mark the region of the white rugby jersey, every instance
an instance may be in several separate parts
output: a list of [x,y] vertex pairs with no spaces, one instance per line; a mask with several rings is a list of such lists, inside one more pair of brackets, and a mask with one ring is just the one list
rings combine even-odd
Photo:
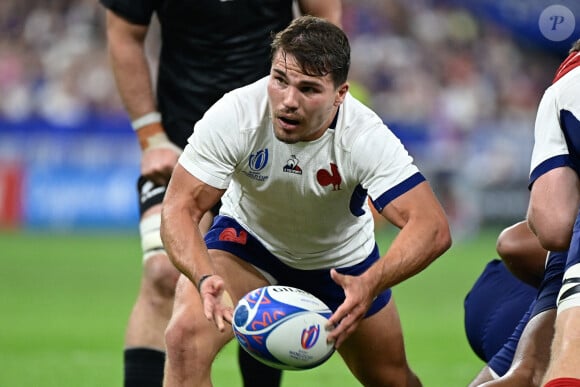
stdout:
[[308,270],[353,265],[365,259],[375,246],[373,219],[367,201],[367,192],[379,210],[395,198],[406,192],[424,180],[408,152],[377,115],[348,94],[338,113],[335,128],[329,128],[322,137],[314,141],[286,144],[275,137],[268,105],[267,78],[228,93],[211,108],[197,124],[179,161],[187,171],[202,181],[214,187],[227,190],[222,199],[220,214],[234,218],[280,260],[292,267]]
[[535,141],[531,161],[529,182],[531,186],[536,179],[550,170],[563,166],[578,167],[574,161],[580,154],[580,67],[576,67],[547,88],[540,102],[536,116],[534,136]]

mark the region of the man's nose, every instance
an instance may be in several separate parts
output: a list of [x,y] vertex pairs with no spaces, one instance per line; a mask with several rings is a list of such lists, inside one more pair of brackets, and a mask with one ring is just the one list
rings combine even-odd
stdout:
[[298,106],[298,95],[299,93],[297,89],[292,87],[290,87],[285,90],[284,98],[283,102],[285,107],[289,109],[296,109]]

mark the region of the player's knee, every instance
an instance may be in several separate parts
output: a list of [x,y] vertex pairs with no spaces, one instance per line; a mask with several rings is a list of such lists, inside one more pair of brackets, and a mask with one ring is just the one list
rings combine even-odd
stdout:
[[182,362],[187,358],[196,360],[196,365],[198,365],[206,359],[209,368],[210,362],[206,358],[208,350],[208,346],[199,341],[204,337],[204,335],[198,319],[194,318],[190,313],[174,313],[165,331],[165,340],[167,351],[167,355],[173,363]]
[[166,254],[159,254],[150,257],[145,263],[144,272],[144,285],[150,293],[161,299],[161,301],[168,299],[172,300],[175,294],[175,287],[179,276],[179,272],[170,261]]
[[557,302],[558,308],[558,313],[572,307],[580,307],[580,263],[576,263],[567,269],[564,275],[561,288],[559,293]]
[[144,264],[144,286],[149,289],[151,293],[163,298],[173,298],[176,282],[179,274],[177,270],[170,261],[163,247],[160,235],[160,228],[161,218],[159,213],[155,213],[147,216],[142,219],[140,223],[140,230]]
[[193,333],[191,326],[188,326],[183,319],[179,318],[177,313],[173,315],[165,331],[165,340],[167,347],[168,351],[180,353],[181,349],[186,347],[188,339]]

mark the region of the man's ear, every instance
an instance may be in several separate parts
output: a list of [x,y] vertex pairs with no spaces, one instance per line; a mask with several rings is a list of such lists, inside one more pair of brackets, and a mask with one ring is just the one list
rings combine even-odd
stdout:
[[337,94],[335,99],[334,106],[338,106],[341,105],[345,98],[349,89],[349,84],[346,82],[340,86],[337,90]]

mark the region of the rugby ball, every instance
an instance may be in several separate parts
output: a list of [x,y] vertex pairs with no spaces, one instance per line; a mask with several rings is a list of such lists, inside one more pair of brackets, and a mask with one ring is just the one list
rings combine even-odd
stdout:
[[310,293],[297,288],[285,286],[266,286],[250,292],[241,299],[234,310],[233,325],[234,334],[242,348],[259,361],[272,367],[284,370],[301,370],[313,368],[325,362],[334,352],[334,345],[327,343],[327,333],[325,326],[332,312],[325,303]]

